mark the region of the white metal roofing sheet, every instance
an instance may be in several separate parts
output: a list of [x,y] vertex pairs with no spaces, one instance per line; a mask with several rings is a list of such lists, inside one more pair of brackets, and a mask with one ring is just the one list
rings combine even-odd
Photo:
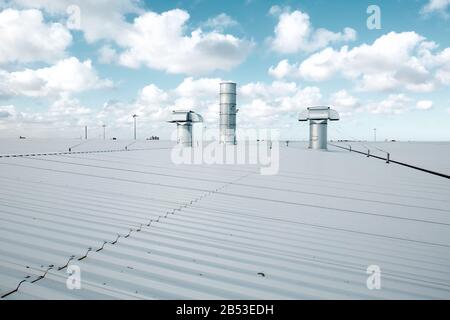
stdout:
[[[450,185],[446,179],[340,150],[317,152],[305,150],[302,145],[281,146],[280,173],[273,176],[260,176],[258,167],[242,165],[174,165],[170,160],[170,142],[139,142],[139,151],[0,158],[0,296],[12,292],[6,299],[147,299],[186,298],[223,299],[402,298],[450,298]],[[370,265],[379,265],[382,271],[382,290],[368,290],[366,268]],[[66,286],[68,263],[81,267],[81,290],[69,290]],[[102,141],[90,142],[100,150]]]

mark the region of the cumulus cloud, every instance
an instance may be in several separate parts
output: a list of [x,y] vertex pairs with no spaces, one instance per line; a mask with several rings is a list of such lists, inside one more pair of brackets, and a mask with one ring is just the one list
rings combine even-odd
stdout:
[[278,15],[278,22],[274,30],[275,35],[269,41],[273,50],[280,53],[287,54],[302,52],[311,52],[325,47],[333,43],[352,41],[356,39],[356,31],[351,28],[346,28],[341,32],[333,32],[323,28],[315,29],[312,25],[308,14],[297,10],[292,12],[274,5],[269,12],[273,15]]
[[[208,21],[209,28],[215,26],[212,30],[207,32],[199,28],[189,32],[189,13],[184,10],[176,9],[160,13],[145,10],[139,6],[139,0],[113,1],[101,0],[97,1],[75,0],[50,1],[46,0],[15,0],[10,2],[18,7],[37,8],[57,17],[62,17],[67,20],[71,18],[67,9],[71,6],[77,6],[80,12],[80,16],[78,29],[82,31],[87,41],[91,43],[101,40],[105,40],[115,44],[117,49],[105,46],[100,49],[100,62],[107,63],[115,62],[121,65],[133,68],[143,66],[172,73],[195,75],[209,73],[215,70],[229,70],[244,61],[255,44],[251,41],[221,32],[225,26],[231,26],[236,22],[224,13]],[[127,15],[132,18],[127,20]]]
[[427,4],[421,9],[421,13],[423,14],[438,13],[445,15],[447,15],[446,11],[447,9],[450,5],[450,0],[429,0]]
[[283,59],[276,65],[278,66],[271,66],[268,71],[269,75],[273,76],[274,78],[281,79],[289,77],[296,77],[298,76],[297,71],[298,66],[294,65],[291,65],[287,59]]
[[352,115],[354,111],[361,107],[360,100],[355,97],[345,90],[341,90],[336,92],[331,95],[329,104],[340,113],[341,116],[347,116]]
[[227,28],[233,27],[238,25],[238,22],[225,13],[222,13],[214,17],[208,19],[203,25],[205,27],[213,29],[218,31],[222,31]]
[[436,53],[437,45],[414,32],[405,32],[401,33],[391,32],[376,39],[371,45],[363,44],[351,49],[347,46],[343,46],[339,51],[329,47],[314,54],[298,64],[289,64],[285,59],[276,66],[269,69],[269,73],[278,78],[293,77],[300,78],[310,81],[325,81],[339,74],[347,79],[355,81],[359,90],[370,91],[391,91],[401,89],[417,92],[429,92],[435,90],[437,86],[450,84],[450,47]]
[[429,100],[421,100],[417,102],[416,107],[417,109],[422,110],[428,110],[432,108],[433,106],[433,101]]
[[23,122],[43,123],[57,127],[65,127],[73,129],[78,127],[80,128],[86,125],[91,126],[96,125],[95,117],[96,112],[91,108],[83,105],[78,99],[63,95],[53,102],[50,105],[46,111],[42,112],[36,112],[22,113],[22,115],[26,120]]
[[[138,91],[134,100],[130,102],[114,101],[107,101],[99,111],[82,105],[79,100],[63,95],[50,105],[47,111],[43,112],[21,113],[19,122],[47,123],[55,126],[78,127],[86,125],[93,126],[107,123],[109,128],[121,128],[128,130],[132,124],[132,114],[139,114],[139,123],[144,123],[147,128],[156,128],[163,131],[172,127],[164,122],[169,118],[171,111],[179,109],[188,110],[194,110],[204,117],[206,127],[217,127],[219,116],[219,83],[224,79],[216,78],[197,78],[187,77],[175,87],[165,90],[154,84],[148,84]],[[361,107],[359,100],[343,89],[328,96],[324,97],[318,87],[310,86],[302,87],[294,82],[274,81],[270,83],[262,82],[252,82],[244,84],[238,87],[238,119],[240,127],[258,127],[262,128],[277,127],[285,127],[286,121],[293,122],[292,118],[296,118],[298,112],[315,105],[332,105],[343,115],[350,115]],[[365,110],[375,113],[397,113],[399,98],[394,99],[390,102],[372,102]]]
[[150,121],[162,121],[167,120],[171,108],[169,100],[169,95],[163,90],[159,88],[153,84],[145,86],[140,92],[133,107],[135,112],[141,117]]
[[442,84],[446,85],[450,85],[450,48],[447,48],[435,55],[429,54],[428,52],[427,57],[429,63],[437,68],[436,75],[436,79]]
[[[55,127],[66,127],[76,133],[82,126],[87,125],[100,128],[101,124],[106,123],[112,132],[127,132],[131,134],[132,122],[132,114],[139,114],[139,124],[145,124],[141,130],[147,130],[150,135],[156,132],[169,135],[173,127],[166,123],[173,109],[194,110],[202,115],[205,120],[204,125],[210,128],[217,127],[219,116],[219,83],[224,79],[216,78],[199,78],[187,77],[177,85],[168,89],[163,89],[152,83],[145,86],[136,93],[136,97],[130,102],[111,100],[106,102],[100,110],[82,105],[80,101],[62,93],[44,112],[17,112],[12,108],[0,108],[0,112],[10,115],[4,119],[3,124],[37,123]],[[294,82],[282,81],[274,81],[270,83],[262,82],[252,82],[240,85],[238,89],[238,116],[239,126],[243,128],[256,127],[263,128],[284,127],[290,123],[294,123],[298,112],[310,106],[323,105],[330,105],[337,109],[342,116],[350,116],[356,112],[364,112],[378,114],[399,114],[413,109],[422,103],[417,102],[403,94],[392,94],[380,101],[370,101],[363,105],[359,99],[346,90],[340,90],[325,97],[319,88],[314,86],[303,87]]]
[[103,39],[113,39],[120,33],[128,29],[130,25],[124,17],[128,14],[138,14],[143,12],[138,0],[122,0],[118,1],[102,0],[60,0],[56,1],[52,0],[13,0],[9,1],[5,1],[7,6],[14,6],[18,8],[32,8],[42,10],[48,14],[57,18],[61,18],[67,22],[73,13],[69,8],[78,7],[80,14],[79,25],[76,29],[82,30],[86,40],[91,43]]
[[[149,100],[144,104],[144,98],[141,96],[142,92],[140,92],[134,102],[130,103],[125,103],[118,101],[109,101],[105,103],[102,110],[95,115],[96,119],[100,122],[109,124],[110,126],[119,128],[130,127],[130,125],[133,121],[132,115],[137,113],[140,123],[145,123],[146,125],[160,128],[164,126],[166,121],[169,117],[172,108],[168,103],[156,104],[153,100]],[[146,90],[144,87],[141,91]]]
[[130,115],[135,114],[139,114],[139,121],[153,124],[157,127],[163,126],[165,121],[169,118],[171,111],[179,109],[186,110],[194,110],[204,115],[207,113],[209,106],[219,104],[216,100],[220,79],[202,78],[195,80],[189,77],[184,79],[179,85],[174,88],[165,91],[154,84],[145,85],[137,94],[136,98],[130,103],[125,103],[118,101],[109,101],[104,105],[102,110],[97,116],[98,119],[113,121],[120,127],[128,126],[132,120]]
[[187,12],[179,9],[175,9],[159,14],[152,12],[145,13],[134,20],[133,27],[128,33],[122,33],[118,40],[118,44],[126,50],[119,55],[119,64],[134,68],[144,65],[154,69],[166,71],[170,73],[202,74],[217,70],[228,70],[243,62],[253,47],[253,43],[249,41],[240,39],[228,34],[224,34],[214,31],[205,33],[200,29],[196,29],[189,34],[185,34],[186,26],[189,16]]
[[51,62],[65,55],[65,51],[72,41],[72,37],[69,31],[61,23],[46,23],[41,12],[33,9],[23,11],[11,9],[6,9],[0,12],[0,41],[1,45],[0,54],[0,64],[19,62],[31,62],[38,61]]
[[214,78],[201,78],[195,79],[189,76],[176,86],[167,90],[164,90],[154,84],[149,84],[144,87],[138,92],[134,101],[127,103],[119,101],[108,101],[97,115],[97,119],[109,123],[114,123],[119,127],[128,127],[132,121],[131,114],[138,114],[140,123],[144,122],[148,126],[152,126],[156,128],[168,127],[165,121],[169,119],[170,113],[174,110],[194,110],[203,115],[206,123],[215,125],[218,119],[219,104],[218,97],[219,84],[222,79]]
[[9,118],[13,117],[14,114],[15,116],[16,111],[14,106],[13,105],[9,105],[7,106],[0,106],[0,123],[8,119]]
[[50,104],[47,110],[39,112],[18,111],[14,105],[0,106],[0,112],[7,114],[7,123],[23,123],[52,124],[58,122],[60,126],[63,123],[74,125],[78,122],[73,120],[86,116],[87,120],[89,115],[94,112],[89,108],[82,106],[78,100],[65,97],[61,97]]
[[413,103],[412,99],[408,97],[404,94],[390,94],[387,98],[381,101],[367,103],[366,110],[374,114],[400,114],[404,113],[410,109]]
[[241,97],[245,100],[250,99],[260,98],[269,99],[273,99],[281,96],[292,95],[298,90],[298,86],[295,82],[275,81],[269,84],[262,82],[253,82],[243,85],[239,89],[239,93]]
[[94,69],[90,60],[82,62],[73,57],[62,60],[58,61],[55,65],[48,67],[37,69],[27,69],[20,71],[9,72],[0,70],[0,96],[54,97],[63,94],[68,94],[113,86],[110,80],[100,79]]
[[103,45],[98,51],[99,59],[98,57],[99,62],[105,64],[109,64],[113,62],[117,59],[117,51],[109,45]]
[[200,78],[196,79],[192,77],[186,77],[175,89],[175,94],[179,97],[183,97],[188,98],[198,97],[201,99],[208,97],[213,97],[217,96],[218,92],[219,85],[222,80],[219,78]]
[[[170,133],[173,127],[166,123],[172,110],[181,109],[187,109],[194,110],[204,116],[206,126],[213,128],[217,127],[219,118],[219,83],[223,80],[219,78],[196,78],[188,77],[172,88],[165,90],[154,84],[148,84],[138,91],[132,102],[112,101],[107,101],[100,110],[83,105],[79,100],[63,93],[43,112],[15,112],[14,108],[0,107],[0,112],[10,116],[0,121],[1,129],[8,125],[10,132],[14,132],[13,128],[21,128],[27,124],[39,125],[39,129],[43,124],[51,133],[58,128],[66,128],[71,135],[78,134],[84,125],[99,129],[104,122],[115,132],[128,132],[132,125],[132,114],[139,114],[139,123],[145,123],[145,127],[140,127],[149,132],[153,129],[160,134]],[[271,127],[275,125],[283,125],[283,119],[291,118],[297,112],[309,106],[319,104],[323,98],[318,87],[300,87],[292,82],[275,81],[271,83],[253,82],[242,85],[238,92],[238,119],[240,127]]]
[[271,83],[256,82],[243,85],[239,90],[239,113],[240,121],[247,126],[255,126],[256,122],[269,127],[282,124],[278,120],[288,118],[294,114],[308,107],[321,104],[323,98],[320,89],[316,87],[301,87],[293,82],[275,81]]
[[93,110],[82,105],[77,99],[74,99],[67,97],[61,97],[49,105],[46,111],[18,111],[15,106],[11,105],[7,106],[0,106],[0,114],[6,112],[9,116],[5,118],[0,117],[0,130],[4,130],[4,134],[9,136],[22,135],[37,137],[45,137],[50,136],[54,137],[57,131],[59,137],[77,137],[85,125],[92,127],[96,124]]
[[91,109],[81,105],[80,101],[77,99],[71,98],[67,96],[63,96],[51,104],[47,113],[49,115],[53,118],[58,117],[62,117],[66,118],[68,116],[72,117],[77,116],[88,115],[94,112]]
[[334,93],[329,96],[328,104],[338,111],[341,116],[351,116],[355,113],[359,113],[363,112],[368,113],[375,114],[398,115],[413,110],[415,105],[417,109],[419,106],[429,108],[433,105],[431,101],[420,101],[416,102],[411,98],[404,94],[390,94],[383,99],[379,100],[372,100],[362,103],[360,99],[350,94],[347,90],[343,89]]

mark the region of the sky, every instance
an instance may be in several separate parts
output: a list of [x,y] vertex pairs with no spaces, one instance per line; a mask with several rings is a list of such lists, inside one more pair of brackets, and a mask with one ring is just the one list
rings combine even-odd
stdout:
[[173,109],[194,110],[205,118],[204,128],[217,128],[219,113],[219,82],[232,80],[238,84],[238,109],[237,124],[239,128],[278,129],[282,139],[308,139],[308,124],[298,121],[298,113],[310,106],[329,105],[339,112],[341,120],[329,124],[329,139],[373,140],[373,128],[377,129],[377,140],[450,141],[450,0],[303,0],[293,1],[237,0],[146,1],[130,0],[111,1],[63,0],[0,0],[0,138],[7,138],[79,138],[84,135],[84,126],[88,126],[91,138],[101,138],[105,124],[108,138],[128,139],[133,137],[133,113],[138,115],[138,138],[145,138],[154,135],[169,139],[175,127],[167,121]]

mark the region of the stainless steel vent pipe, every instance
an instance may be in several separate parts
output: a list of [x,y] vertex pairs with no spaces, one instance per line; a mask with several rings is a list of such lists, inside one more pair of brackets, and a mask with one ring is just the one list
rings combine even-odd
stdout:
[[299,115],[299,121],[310,121],[310,131],[309,148],[316,150],[327,150],[327,130],[328,120],[333,121],[339,120],[339,114],[334,110],[329,107],[319,106],[321,107],[310,107]]
[[220,143],[229,144],[236,144],[236,115],[237,111],[236,106],[236,83],[230,82],[221,82],[220,85],[220,116],[219,125],[220,135],[219,139]]

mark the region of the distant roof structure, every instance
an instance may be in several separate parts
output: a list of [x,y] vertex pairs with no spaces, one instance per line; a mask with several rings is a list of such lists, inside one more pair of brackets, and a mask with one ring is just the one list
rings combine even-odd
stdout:
[[[410,299],[450,298],[450,185],[447,180],[410,169],[385,163],[330,146],[330,152],[322,153],[308,152],[305,143],[290,142],[288,147],[280,143],[280,173],[272,176],[260,176],[258,167],[250,165],[175,165],[169,160],[173,142],[157,141],[138,141],[127,151],[122,151],[130,141],[90,141],[74,149],[77,153],[63,154],[75,141],[47,141],[18,140],[0,143],[0,154],[16,156],[0,157],[0,295],[5,299],[351,299]],[[77,265],[81,271],[81,290],[66,288],[67,266]],[[381,271],[381,290],[369,290],[366,285],[370,265],[379,266]],[[25,149],[36,153],[25,156],[18,153]],[[391,148],[400,151],[400,143]]]

